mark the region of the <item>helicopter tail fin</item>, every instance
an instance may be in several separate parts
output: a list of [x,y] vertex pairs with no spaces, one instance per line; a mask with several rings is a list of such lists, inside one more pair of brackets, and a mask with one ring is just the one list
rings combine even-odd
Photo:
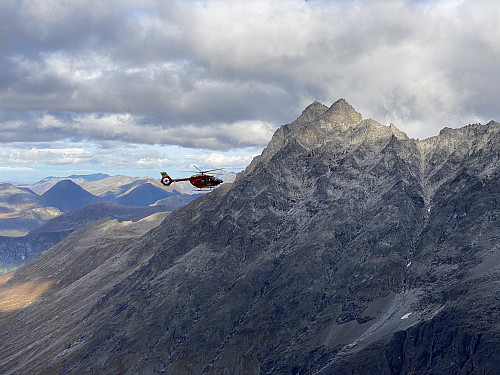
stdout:
[[164,186],[170,186],[171,183],[174,182],[172,178],[166,173],[168,172],[161,172],[161,175],[162,177],[160,181]]

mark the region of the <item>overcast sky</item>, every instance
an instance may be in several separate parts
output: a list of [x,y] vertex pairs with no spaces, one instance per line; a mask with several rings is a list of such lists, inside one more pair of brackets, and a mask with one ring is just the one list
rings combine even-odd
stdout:
[[142,1],[130,0],[0,0],[0,181],[32,182],[49,175],[63,176],[96,172],[159,177],[159,170],[168,170],[173,175],[196,164],[203,168],[225,167],[229,170],[241,170],[266,146],[276,128],[295,119],[307,105],[316,100],[328,106],[343,96],[365,118],[372,118],[385,125],[393,123],[411,137],[424,138],[435,135],[444,127],[457,127],[477,122],[500,121],[500,2],[475,0],[464,1],[440,0],[415,1],[229,0]]

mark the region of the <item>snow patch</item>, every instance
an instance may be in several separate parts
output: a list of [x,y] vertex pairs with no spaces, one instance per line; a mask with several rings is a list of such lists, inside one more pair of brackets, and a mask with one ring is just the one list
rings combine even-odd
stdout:
[[405,314],[400,318],[401,320],[405,319],[409,318],[409,317],[412,313],[410,312]]

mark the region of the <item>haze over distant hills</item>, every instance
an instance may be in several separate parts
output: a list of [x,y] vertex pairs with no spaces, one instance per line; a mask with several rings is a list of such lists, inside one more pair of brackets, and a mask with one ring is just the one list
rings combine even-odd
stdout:
[[82,175],[75,175],[75,174],[65,177],[59,177],[49,176],[44,178],[36,183],[36,185],[37,185],[50,182],[54,182],[54,183],[64,179],[75,180],[79,182],[99,181],[100,180],[110,177],[110,175],[101,173],[94,173],[96,174]]
[[329,107],[316,102],[306,108],[297,120],[278,129],[266,149],[230,184],[223,185],[148,226],[118,224],[112,221],[94,223],[76,231],[34,261],[0,278],[0,373],[22,373],[287,374],[416,374],[421,375],[496,374],[500,368],[500,185],[500,124],[493,122],[440,131],[440,135],[421,141],[409,138],[394,126],[384,126],[371,119],[364,119],[343,98]]
[[[165,187],[157,180],[147,177],[109,176],[104,174],[95,174],[91,175],[73,175],[66,178],[58,177],[49,177],[42,179],[39,183],[28,186],[15,186],[11,184],[1,183],[0,200],[0,235],[22,235],[39,226],[49,219],[58,216],[64,211],[71,211],[92,203],[102,201],[109,201],[128,206],[146,206],[154,203],[159,200],[183,193],[182,187],[177,186]],[[198,193],[190,190],[189,194]]]

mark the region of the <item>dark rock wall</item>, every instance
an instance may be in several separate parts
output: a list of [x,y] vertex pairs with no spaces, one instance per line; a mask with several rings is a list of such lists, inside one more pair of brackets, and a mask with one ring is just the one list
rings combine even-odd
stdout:
[[47,232],[49,233],[34,234],[21,237],[4,237],[0,236],[0,268],[8,269],[14,267],[18,267],[31,261],[63,239],[69,232]]
[[[35,364],[24,364],[21,358],[10,359],[22,368],[48,373],[213,374],[498,374],[498,361],[494,355],[498,349],[500,230],[498,226],[500,130],[497,124],[444,130],[440,136],[423,141],[412,140],[393,126],[387,127],[363,118],[342,99],[329,108],[315,102],[293,123],[280,128],[262,154],[230,185],[220,187],[176,211],[145,236],[133,242],[95,270],[100,277],[83,277],[72,284],[76,294],[83,293],[108,274],[116,275],[114,283],[102,284],[98,298],[76,303],[79,319],[72,319],[69,311],[60,316],[79,336],[65,350],[41,351]],[[55,300],[40,305],[41,310],[57,308]],[[36,321],[35,311],[26,310],[26,320]],[[41,336],[45,332],[42,328],[33,334]]]

